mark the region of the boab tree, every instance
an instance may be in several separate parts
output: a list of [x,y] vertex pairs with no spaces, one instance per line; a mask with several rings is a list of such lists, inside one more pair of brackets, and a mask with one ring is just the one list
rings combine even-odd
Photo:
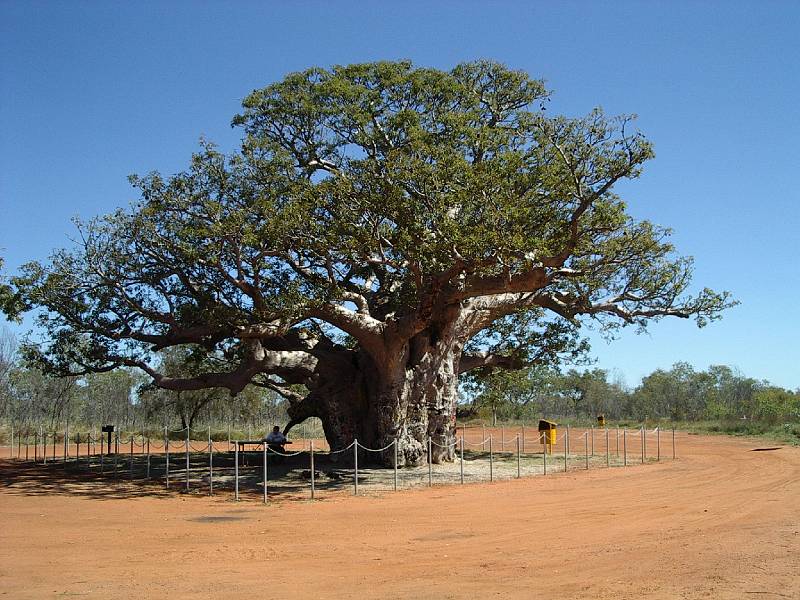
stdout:
[[[233,123],[245,132],[241,149],[228,157],[204,143],[187,171],[165,179],[157,173],[131,179],[142,195],[132,209],[78,225],[82,239],[73,250],[57,252],[46,266],[30,263],[15,280],[17,302],[39,311],[47,342],[28,351],[54,372],[69,373],[110,370],[123,365],[141,368],[160,387],[179,391],[221,386],[236,394],[250,384],[269,387],[289,398],[292,424],[317,415],[334,449],[357,439],[374,447],[398,440],[400,463],[413,464],[425,459],[427,436],[434,438],[434,462],[451,457],[459,373],[484,366],[515,368],[531,361],[553,362],[581,351],[578,328],[587,319],[607,328],[644,325],[665,316],[694,317],[701,326],[730,304],[727,295],[706,290],[688,297],[692,260],[675,255],[666,229],[630,217],[613,190],[618,180],[635,178],[653,150],[642,135],[631,130],[631,117],[607,118],[598,110],[584,118],[548,117],[543,108],[549,97],[542,82],[494,62],[464,63],[446,72],[394,61],[307,70],[249,94]],[[156,351],[186,344],[205,367],[186,377],[169,377],[160,371]]]

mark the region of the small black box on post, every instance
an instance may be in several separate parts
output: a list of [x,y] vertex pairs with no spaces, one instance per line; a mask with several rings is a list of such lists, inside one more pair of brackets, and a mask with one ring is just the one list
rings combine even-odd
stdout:
[[112,434],[115,429],[115,425],[104,425],[100,428],[103,433],[107,433],[107,454],[111,454],[112,442]]

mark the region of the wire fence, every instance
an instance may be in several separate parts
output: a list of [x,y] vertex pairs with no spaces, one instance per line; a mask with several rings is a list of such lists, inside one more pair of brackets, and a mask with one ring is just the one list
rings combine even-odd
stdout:
[[[621,467],[676,458],[676,430],[617,427],[576,429],[569,426],[553,437],[523,425],[512,428],[461,427],[457,427],[452,440],[441,443],[427,437],[422,465],[399,467],[399,444],[397,439],[375,449],[355,440],[343,448],[331,449],[323,439],[293,439],[291,452],[259,439],[213,440],[210,429],[165,429],[158,438],[135,432],[81,432],[27,431],[12,437],[7,455],[11,460],[63,468],[72,476],[106,479],[133,487],[145,494],[159,488],[168,491],[210,495],[229,494],[234,501],[259,498],[264,504],[273,499],[316,499],[347,493],[355,495],[382,493],[424,486],[462,484],[547,475],[578,470]],[[445,461],[431,460],[436,456],[445,456]]]

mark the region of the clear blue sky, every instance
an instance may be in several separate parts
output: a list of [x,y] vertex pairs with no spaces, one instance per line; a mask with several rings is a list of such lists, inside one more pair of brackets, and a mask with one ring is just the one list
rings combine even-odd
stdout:
[[702,370],[712,363],[739,366],[746,374],[792,388],[800,387],[800,331],[799,202],[800,80],[800,2],[444,2],[37,2],[0,0],[0,251],[10,272],[29,259],[43,259],[72,236],[71,215],[90,216],[127,205],[134,197],[125,176],[155,169],[168,173],[183,169],[201,134],[232,150],[240,134],[228,125],[245,93],[309,66],[407,57],[421,65],[448,68],[465,59],[492,58],[545,79],[555,94],[551,110],[576,115],[601,105],[608,113],[638,113],[640,129],[654,142],[657,155],[640,179],[621,189],[635,215],[674,227],[678,249],[696,257],[696,285],[732,291],[742,304],[702,331],[685,321],[662,322],[645,335],[626,334],[610,345],[597,340],[593,347],[600,367],[618,370],[631,385],[652,370],[684,359]]

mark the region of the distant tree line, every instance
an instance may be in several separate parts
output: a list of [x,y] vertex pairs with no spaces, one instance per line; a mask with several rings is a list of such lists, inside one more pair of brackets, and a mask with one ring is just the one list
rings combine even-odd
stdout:
[[540,365],[518,371],[485,373],[462,382],[465,399],[460,411],[462,417],[496,418],[501,420],[552,417],[594,418],[601,413],[610,419],[695,421],[704,420],[737,419],[776,423],[784,421],[800,421],[800,390],[792,391],[746,376],[730,366],[714,365],[703,371],[695,370],[689,363],[677,362],[668,370],[658,369],[646,376],[637,387],[630,388],[604,369],[570,370],[564,372]]
[[[0,331],[0,421],[19,429],[43,426],[50,430],[60,430],[69,425],[73,427],[98,427],[104,424],[113,424],[125,430],[157,430],[166,426],[172,429],[211,426],[217,428],[230,426],[236,429],[250,427],[264,431],[274,424],[284,424],[288,419],[285,400],[273,391],[249,386],[233,398],[227,390],[213,389],[177,392],[162,389],[151,385],[148,378],[131,369],[121,368],[103,373],[93,373],[78,377],[54,377],[46,375],[17,354],[14,339],[8,332]],[[168,351],[162,357],[164,371],[177,375],[193,358],[187,354],[179,351]]]
[[[800,421],[800,390],[792,391],[746,376],[730,366],[715,365],[702,372],[680,361],[667,370],[657,369],[632,388],[608,371],[600,368],[560,370],[540,364],[514,371],[477,371],[462,376],[459,415],[461,419],[533,420],[541,417],[591,419],[601,414],[612,420],[688,421],[733,419],[771,423]],[[287,401],[274,391],[250,385],[233,398],[224,388],[177,392],[154,387],[141,373],[124,368],[77,377],[48,377],[17,354],[15,341],[7,331],[0,335],[0,421],[20,427],[63,428],[65,424],[88,427],[111,423],[128,430],[193,427],[222,427],[266,429],[272,425],[288,422]],[[162,370],[177,377],[197,359],[185,350],[170,350],[162,356]]]

